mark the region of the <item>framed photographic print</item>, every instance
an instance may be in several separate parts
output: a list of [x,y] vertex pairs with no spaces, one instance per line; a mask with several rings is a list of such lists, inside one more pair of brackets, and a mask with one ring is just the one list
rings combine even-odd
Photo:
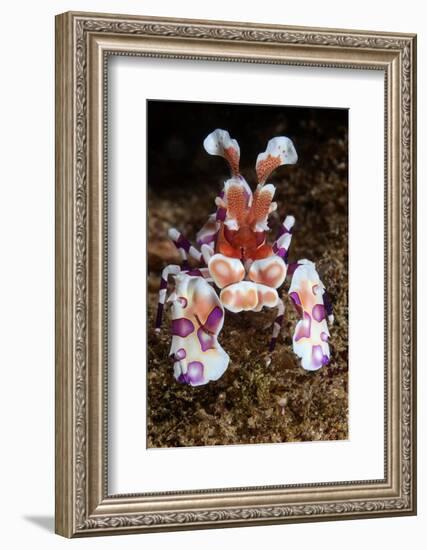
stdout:
[[416,39],[415,35],[65,12],[56,18],[56,532],[67,537],[416,514],[415,333],[415,179]]

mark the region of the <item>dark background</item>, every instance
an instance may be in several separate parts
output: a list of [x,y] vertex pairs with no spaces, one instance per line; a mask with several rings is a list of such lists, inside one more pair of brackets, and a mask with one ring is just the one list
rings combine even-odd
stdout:
[[[311,108],[160,101],[147,101],[148,183],[148,392],[147,445],[151,447],[346,439],[348,430],[348,402],[347,387],[348,365],[348,111],[341,109]],[[197,231],[215,209],[214,201],[230,174],[224,159],[208,155],[203,148],[203,139],[216,128],[226,129],[239,143],[241,152],[240,171],[254,190],[256,156],[265,150],[269,138],[284,134],[292,139],[299,157],[297,165],[280,167],[269,180],[276,188],[277,212],[271,215],[272,241],[281,222],[287,214],[295,215],[296,221],[289,257],[290,261],[306,258],[314,261],[334,304],[335,323],[331,330],[331,364],[316,372],[304,372],[292,350],[292,336],[297,316],[284,290],[288,288],[288,279],[282,289],[286,307],[284,327],[273,355],[267,352],[275,311],[228,313],[219,340],[231,359],[229,368],[220,380],[198,388],[182,386],[174,380],[168,355],[171,339],[166,314],[160,337],[153,332],[160,272],[169,263],[179,263],[179,257],[167,237],[168,227],[176,227],[194,243]]]

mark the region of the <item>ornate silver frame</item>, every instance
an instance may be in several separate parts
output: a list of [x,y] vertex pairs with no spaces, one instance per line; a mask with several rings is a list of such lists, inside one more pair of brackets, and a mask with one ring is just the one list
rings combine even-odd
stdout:
[[[66,537],[139,532],[416,514],[416,509],[416,369],[416,249],[415,188],[416,36],[407,34],[323,29],[82,13],[66,13],[56,17],[56,392],[56,532]],[[255,63],[294,64],[302,66],[361,68],[385,71],[386,251],[386,376],[385,477],[381,480],[225,490],[125,495],[108,495],[106,480],[106,453],[105,284],[105,137],[106,59],[108,55],[132,55]]]

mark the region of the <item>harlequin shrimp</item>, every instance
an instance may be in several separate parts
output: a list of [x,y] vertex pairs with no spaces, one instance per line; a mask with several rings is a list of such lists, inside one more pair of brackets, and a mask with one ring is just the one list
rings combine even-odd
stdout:
[[[300,358],[302,367],[307,370],[316,370],[329,363],[330,357],[328,323],[334,322],[330,301],[313,262],[305,259],[289,264],[288,255],[295,219],[290,214],[285,218],[273,243],[267,241],[269,215],[278,207],[273,201],[275,187],[266,181],[279,166],[297,163],[297,154],[292,141],[285,136],[275,137],[269,141],[265,152],[258,155],[256,163],[257,186],[254,193],[239,171],[240,151],[239,145],[225,130],[217,129],[205,137],[204,146],[207,153],[223,157],[228,163],[231,174],[219,196],[215,199],[216,210],[197,234],[197,246],[192,245],[178,230],[171,228],[168,234],[180,253],[182,265],[169,265],[162,270],[155,330],[160,330],[165,302],[171,305],[171,325],[172,339],[170,351],[175,379],[179,382],[193,386],[198,386],[220,379],[229,365],[229,356],[217,340],[223,326],[225,309],[234,314],[244,311],[258,312],[265,308],[276,308],[277,312],[273,327],[269,350],[273,351],[283,323],[285,304],[278,291],[284,285],[287,274],[292,277],[288,293],[300,317],[293,334],[293,351]],[[169,279],[173,280],[173,289],[167,297]],[[188,261],[190,256],[199,267],[191,268]]]

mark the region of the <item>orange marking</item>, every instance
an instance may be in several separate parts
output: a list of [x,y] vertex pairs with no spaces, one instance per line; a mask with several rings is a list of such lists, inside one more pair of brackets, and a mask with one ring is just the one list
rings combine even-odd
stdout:
[[264,183],[268,177],[281,163],[280,157],[275,157],[270,154],[263,160],[259,161],[259,162],[256,168],[257,175],[259,183]]
[[209,315],[212,311],[217,305],[217,298],[216,294],[212,293],[201,292],[199,288],[196,289],[192,296],[188,296],[188,306],[186,310],[186,317],[196,316],[196,314],[201,325],[204,325]]
[[222,302],[226,304],[230,304],[232,300],[233,296],[233,292],[228,289],[224,289],[221,293],[221,296]]
[[242,187],[237,185],[231,185],[228,190],[226,195],[227,209],[229,216],[239,221],[244,220],[247,210],[246,198]]
[[241,308],[245,310],[252,309],[257,306],[258,300],[258,296],[257,292],[255,288],[250,288],[245,292],[240,289],[235,290],[234,303],[232,304],[236,307]]
[[227,240],[224,235],[224,226],[222,226],[220,231],[218,235],[215,251],[232,258],[241,258],[241,252],[240,248],[232,246]]
[[312,282],[304,279],[301,283],[301,288],[298,292],[301,303],[304,310],[311,313],[313,307],[317,302],[316,296],[313,291],[313,286]]
[[266,306],[270,306],[274,304],[276,304],[277,298],[277,293],[276,293],[271,290],[266,291],[268,292],[262,292],[264,291],[260,290],[258,292],[258,304],[261,304]]
[[283,275],[284,267],[282,267],[276,263],[272,265],[266,270],[265,277],[267,281],[268,281],[266,285],[275,287],[277,283],[277,281],[281,279],[282,275]]
[[273,254],[272,248],[269,244],[265,243],[265,236],[259,233],[255,233],[244,221],[237,231],[230,231],[223,224],[218,234],[215,248],[215,252],[220,253],[231,258],[248,259],[260,259],[265,258]]
[[232,238],[232,245],[237,248],[242,249],[252,248],[256,248],[256,236],[252,230],[246,225],[242,225]]
[[236,150],[232,147],[228,147],[230,148],[224,148],[224,155],[230,166],[231,171],[234,176],[238,175],[239,173],[239,155]]
[[286,275],[286,265],[279,259],[273,256],[268,262],[263,262],[263,264],[256,263],[252,264],[248,274],[250,280],[273,288],[279,287],[283,282]]
[[257,259],[263,259],[272,255],[273,253],[272,247],[269,244],[265,243],[256,249],[252,250],[248,250],[247,254],[247,258],[250,259],[256,260]]
[[265,294],[265,299],[270,302],[274,302],[276,299],[276,294],[270,291]]
[[209,262],[209,268],[212,275],[219,287],[224,287],[233,283],[239,282],[244,278],[245,272],[242,264],[239,262],[239,266],[234,265],[230,265],[230,262],[236,264],[236,262],[231,259],[227,260],[222,258],[214,258]]
[[252,310],[258,305],[258,293],[255,285],[246,286],[240,286],[238,283],[224,289],[221,293],[220,298],[222,303],[226,306],[228,306],[233,309],[242,310]]
[[251,209],[250,213],[248,217],[248,222],[252,225],[263,220],[267,218],[272,199],[272,194],[268,190],[262,189],[257,189],[255,192]]

